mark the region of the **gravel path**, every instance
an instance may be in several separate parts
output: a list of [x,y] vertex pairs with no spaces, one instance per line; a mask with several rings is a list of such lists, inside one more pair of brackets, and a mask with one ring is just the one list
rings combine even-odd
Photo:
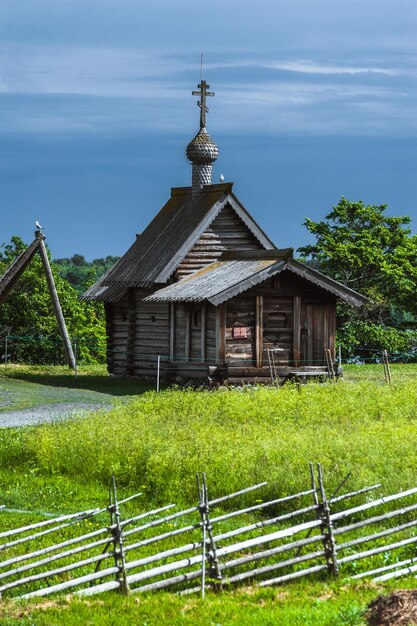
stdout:
[[61,403],[59,404],[52,404],[41,406],[34,408],[0,413],[0,428],[15,427],[33,425],[50,422],[67,418],[71,416],[83,414],[90,411],[97,410],[109,410],[112,405],[80,403]]

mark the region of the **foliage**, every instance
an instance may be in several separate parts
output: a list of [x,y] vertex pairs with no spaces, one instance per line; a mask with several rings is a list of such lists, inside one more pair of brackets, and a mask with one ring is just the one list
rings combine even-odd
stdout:
[[70,258],[65,258],[55,259],[54,261],[61,276],[67,280],[77,291],[80,294],[84,293],[86,289],[94,283],[109,269],[113,266],[118,259],[118,257],[111,256],[95,259],[91,262],[87,262],[83,256],[79,254],[75,254]]
[[405,330],[366,321],[354,320],[344,324],[342,328],[337,331],[338,344],[342,346],[342,355],[347,356],[358,354],[364,358],[380,358],[382,350],[386,349],[391,354],[390,358],[405,361],[417,361],[417,331],[409,330]]
[[[396,217],[385,215],[387,205],[366,205],[363,201],[352,202],[342,197],[340,201],[326,217],[324,221],[316,222],[310,219],[305,220],[304,225],[316,238],[316,243],[298,249],[304,258],[318,265],[320,270],[345,284],[349,287],[368,296],[372,302],[370,306],[364,308],[362,316],[381,323],[391,320],[391,307],[417,314],[417,304],[415,296],[417,288],[417,235],[413,235],[407,226],[412,219],[406,216]],[[353,315],[351,309],[348,313],[345,317]]]
[[[65,359],[40,257],[37,253],[0,309],[0,330],[8,329],[12,336],[21,338],[12,341],[10,348],[12,360],[23,360],[28,363],[60,363]],[[103,358],[103,340],[105,336],[104,314],[101,305],[81,302],[75,289],[62,278],[52,263],[52,271],[70,338],[84,338],[79,347],[79,357],[81,361],[93,362]],[[0,276],[10,266],[13,261],[26,247],[23,241],[18,237],[13,237],[11,243],[0,248]]]

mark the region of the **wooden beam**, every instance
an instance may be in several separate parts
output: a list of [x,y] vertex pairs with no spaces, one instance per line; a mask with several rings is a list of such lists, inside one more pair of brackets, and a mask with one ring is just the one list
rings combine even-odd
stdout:
[[190,326],[191,308],[186,303],[185,308],[185,347],[184,351],[185,361],[189,361],[190,357]]
[[257,295],[256,298],[256,332],[255,336],[256,348],[256,366],[259,368],[263,366],[263,295]]
[[293,316],[294,320],[293,325],[293,359],[295,367],[299,367],[301,363],[301,296],[294,296],[293,312]]
[[216,348],[217,358],[219,362],[225,362],[226,344],[226,304],[224,303],[217,306],[216,311]]
[[201,307],[201,359],[204,363],[205,360],[206,352],[206,302],[204,302]]
[[53,276],[49,262],[45,245],[42,237],[39,244],[39,250],[47,281],[47,283],[60,333],[62,338],[69,367],[76,371],[76,363],[70,339],[68,333],[58,295],[57,293]]
[[26,268],[30,263],[40,244],[41,239],[37,237],[14,261],[12,264],[0,278],[0,304],[6,299],[9,293],[13,288]]
[[171,301],[170,306],[170,322],[169,339],[169,359],[172,363],[174,361],[175,329],[175,303]]

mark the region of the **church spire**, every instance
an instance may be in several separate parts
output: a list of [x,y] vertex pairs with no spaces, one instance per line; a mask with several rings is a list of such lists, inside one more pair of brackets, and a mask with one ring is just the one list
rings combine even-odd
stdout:
[[200,96],[199,100],[197,103],[200,108],[200,128],[197,134],[188,145],[186,151],[186,155],[188,159],[192,164],[192,197],[195,197],[201,190],[203,186],[211,184],[212,169],[212,165],[218,157],[218,148],[216,144],[208,134],[206,128],[206,114],[209,110],[206,104],[206,100],[207,96],[215,96],[214,92],[207,91],[210,87],[203,78],[198,86],[199,91],[193,91],[192,95]]

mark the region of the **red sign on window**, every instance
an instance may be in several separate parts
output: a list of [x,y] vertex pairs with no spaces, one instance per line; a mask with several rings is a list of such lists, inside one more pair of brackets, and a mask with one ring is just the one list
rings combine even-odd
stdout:
[[234,326],[232,330],[232,334],[233,338],[244,338],[244,339],[248,338],[248,328],[243,326]]

